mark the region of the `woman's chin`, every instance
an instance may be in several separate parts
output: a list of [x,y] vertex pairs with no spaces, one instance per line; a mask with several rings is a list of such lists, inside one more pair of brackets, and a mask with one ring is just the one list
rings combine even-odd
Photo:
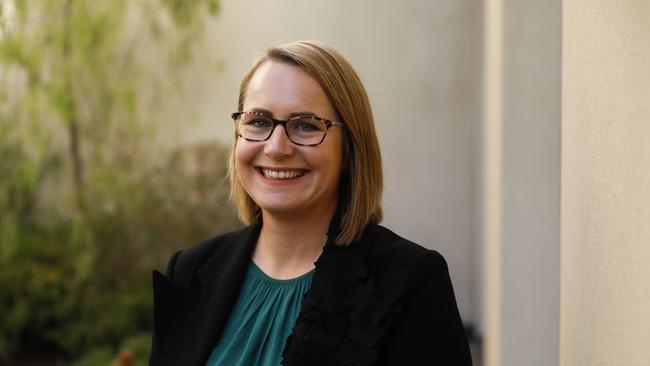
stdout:
[[267,202],[263,203],[258,203],[258,205],[261,209],[263,213],[267,215],[280,216],[294,216],[299,215],[301,210],[295,205],[289,204],[286,202],[278,203],[276,202],[272,203]]

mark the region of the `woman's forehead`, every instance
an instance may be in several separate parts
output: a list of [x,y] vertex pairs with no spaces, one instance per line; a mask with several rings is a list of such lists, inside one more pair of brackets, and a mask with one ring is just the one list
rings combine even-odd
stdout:
[[334,109],[324,90],[315,79],[299,67],[283,62],[267,61],[258,68],[252,77],[247,88],[244,103],[244,110],[261,109],[269,111],[277,118],[286,118],[278,114],[290,114],[299,111],[308,111],[321,117],[330,119],[335,117]]

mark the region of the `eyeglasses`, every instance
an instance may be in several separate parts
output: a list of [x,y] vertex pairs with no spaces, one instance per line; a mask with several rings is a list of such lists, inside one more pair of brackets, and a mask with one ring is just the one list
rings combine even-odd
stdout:
[[337,125],[344,126],[342,122],[337,122],[310,115],[298,116],[285,120],[274,119],[261,112],[238,111],[231,114],[236,126],[237,135],[248,141],[260,142],[268,140],[271,136],[276,126],[281,125],[284,127],[286,135],[292,143],[302,146],[315,146],[321,144],[324,140],[328,130],[333,126]]

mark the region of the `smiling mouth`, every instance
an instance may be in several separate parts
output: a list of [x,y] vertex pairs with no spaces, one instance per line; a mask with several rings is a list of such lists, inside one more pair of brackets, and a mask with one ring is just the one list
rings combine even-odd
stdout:
[[259,168],[260,172],[268,179],[278,180],[293,179],[298,178],[304,175],[306,171],[304,170],[275,170],[264,168]]

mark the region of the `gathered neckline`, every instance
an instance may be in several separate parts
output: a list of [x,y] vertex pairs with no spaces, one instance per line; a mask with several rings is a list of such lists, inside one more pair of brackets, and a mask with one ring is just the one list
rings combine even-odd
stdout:
[[303,274],[293,278],[287,279],[277,279],[272,277],[267,274],[252,260],[250,260],[249,268],[251,268],[251,272],[258,278],[265,281],[280,284],[289,284],[301,281],[312,276],[316,269],[315,268]]

